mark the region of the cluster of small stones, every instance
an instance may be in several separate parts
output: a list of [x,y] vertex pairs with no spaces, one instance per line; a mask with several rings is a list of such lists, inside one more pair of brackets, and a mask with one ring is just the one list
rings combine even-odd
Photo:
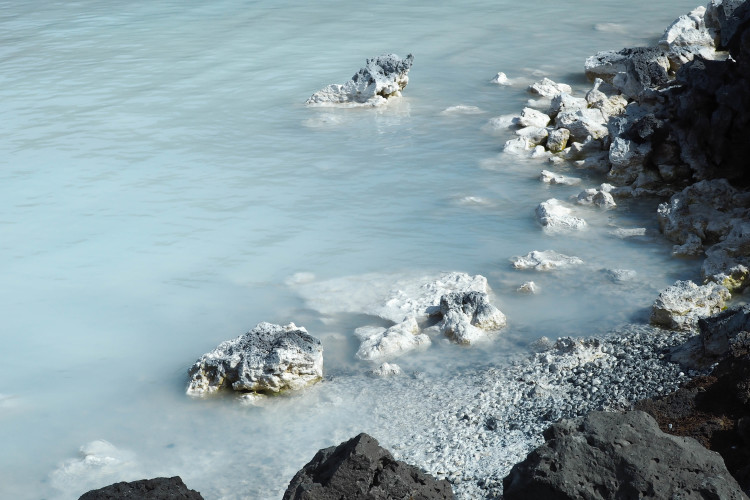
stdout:
[[[581,416],[593,410],[628,408],[634,401],[674,391],[691,376],[699,375],[697,371],[683,373],[679,366],[665,361],[671,348],[684,342],[690,335],[679,331],[666,331],[647,326],[633,326],[605,338],[541,340],[534,345],[538,352],[518,360],[503,368],[479,368],[456,377],[429,377],[417,374],[412,377],[400,377],[398,385],[388,381],[379,381],[357,396],[365,400],[386,389],[378,384],[387,384],[390,397],[379,399],[377,411],[378,425],[372,430],[382,436],[389,436],[387,445],[398,459],[421,466],[429,473],[450,480],[459,499],[501,498],[503,478],[514,464],[542,442],[541,432],[558,419]],[[413,401],[415,394],[420,394],[419,402]],[[428,436],[419,429],[431,429]]]

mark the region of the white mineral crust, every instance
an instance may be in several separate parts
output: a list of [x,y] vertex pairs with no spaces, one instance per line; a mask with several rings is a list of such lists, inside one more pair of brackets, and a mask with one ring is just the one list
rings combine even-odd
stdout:
[[537,219],[544,228],[550,231],[582,230],[586,227],[586,223],[584,219],[572,215],[572,210],[564,205],[558,200],[553,198],[541,203],[537,208],[536,213]]
[[514,268],[522,270],[527,270],[548,271],[575,266],[583,264],[583,260],[574,256],[569,256],[550,250],[545,251],[533,251],[525,256],[512,258],[511,261]]
[[411,317],[389,328],[368,326],[357,328],[354,333],[362,342],[356,354],[357,358],[369,361],[377,361],[394,358],[416,349],[427,347],[432,343],[428,335],[420,333],[418,323]]
[[691,329],[697,324],[698,319],[709,316],[719,312],[725,308],[727,300],[731,298],[729,291],[723,286],[716,283],[710,283],[700,286],[690,281],[679,281],[661,292],[652,307],[651,322],[666,327],[676,329]]

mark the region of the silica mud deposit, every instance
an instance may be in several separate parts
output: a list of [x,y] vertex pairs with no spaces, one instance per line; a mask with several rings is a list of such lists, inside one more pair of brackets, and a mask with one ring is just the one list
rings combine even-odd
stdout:
[[[117,481],[176,475],[207,498],[280,498],[292,475],[320,449],[367,431],[399,457],[451,481],[458,496],[494,495],[505,471],[539,441],[539,432],[550,419],[639,396],[618,388],[643,370],[652,374],[651,392],[679,383],[680,372],[658,363],[659,340],[641,330],[657,293],[679,279],[699,278],[700,261],[671,258],[671,245],[658,233],[655,199],[623,200],[612,210],[575,206],[586,227],[571,233],[544,230],[534,210],[551,197],[564,202],[605,179],[591,169],[557,168],[501,152],[514,131],[496,126],[508,115],[518,115],[531,97],[526,86],[545,77],[570,84],[579,98],[591,87],[583,76],[583,60],[599,50],[651,44],[672,20],[696,6],[693,2],[603,2],[579,7],[544,1],[529,9],[507,2],[475,2],[441,6],[388,2],[354,8],[342,2],[313,6],[294,1],[262,5],[232,1],[190,6],[175,2],[138,5],[84,1],[74,4],[28,3],[8,6],[0,18],[4,63],[2,94],[2,176],[3,348],[0,354],[1,497],[66,499]],[[507,317],[507,325],[484,341],[459,346],[441,331],[427,332],[431,342],[388,361],[400,365],[401,376],[373,377],[381,363],[359,358],[361,327],[389,329],[397,320],[383,314],[383,298],[453,272],[485,277],[491,303]],[[295,322],[323,343],[324,380],[310,388],[249,403],[231,393],[198,399],[186,397],[187,369],[204,353],[266,321],[281,325]],[[345,82],[370,58],[389,53],[415,56],[403,96],[378,107],[309,107],[304,101],[326,85]],[[541,337],[605,335],[614,330],[644,334],[634,350],[615,341],[551,346],[529,361],[527,347]],[[518,268],[519,258],[547,250],[580,260],[574,266]],[[541,170],[581,180],[578,184],[542,182]],[[441,328],[434,318],[424,317],[419,328]],[[502,70],[511,85],[490,82]],[[576,374],[581,359],[594,364]]]

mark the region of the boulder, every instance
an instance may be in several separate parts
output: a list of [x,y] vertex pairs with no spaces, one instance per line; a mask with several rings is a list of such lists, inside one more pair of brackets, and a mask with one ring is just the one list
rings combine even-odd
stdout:
[[571,186],[580,184],[582,179],[574,177],[566,176],[545,170],[542,170],[540,176],[540,180],[545,183],[553,185],[567,185]]
[[667,72],[670,67],[670,62],[664,50],[658,47],[639,47],[623,49],[619,51],[603,51],[586,59],[585,64],[586,76],[592,80],[599,78],[611,84],[626,96],[632,98],[638,98],[647,90],[667,83],[669,79]]
[[599,188],[590,188],[583,191],[578,195],[576,200],[578,204],[585,205],[593,205],[600,208],[609,209],[614,208],[617,206],[611,193],[614,189],[614,186],[604,183],[599,186]]
[[606,269],[605,273],[612,282],[617,283],[621,283],[633,281],[636,277],[638,273],[634,270],[624,269]]
[[645,143],[640,144],[632,140],[621,137],[615,137],[612,142],[609,149],[609,161],[612,166],[607,176],[614,182],[621,185],[633,183],[643,171],[648,155],[651,151],[651,143]]
[[536,210],[537,219],[546,230],[555,231],[581,230],[586,228],[586,223],[584,219],[572,215],[572,210],[564,205],[559,200],[552,198],[540,204]]
[[384,104],[389,97],[400,96],[408,81],[408,74],[413,62],[413,57],[410,53],[404,60],[393,53],[366,60],[366,64],[353,76],[351,80],[342,85],[338,84],[329,85],[314,94],[307,100],[306,104],[321,106],[359,105],[374,106]]
[[733,292],[740,292],[750,285],[750,222],[742,218],[737,218],[730,221],[730,231],[717,243],[705,250],[706,258],[701,266],[704,279],[718,283],[726,287]]
[[536,283],[532,281],[528,281],[520,285],[516,290],[519,293],[530,295],[534,295],[539,293],[539,288]]
[[526,139],[529,144],[535,146],[541,144],[545,142],[549,134],[546,128],[541,127],[527,126],[516,131],[516,134],[520,137]]
[[203,500],[201,494],[194,490],[188,489],[180,477],[176,476],[169,478],[163,477],[127,482],[121,482],[84,493],[78,500]]
[[454,499],[450,483],[445,480],[438,480],[413,466],[397,460],[373,438],[363,433],[337,446],[320,450],[293,478],[283,496],[283,500],[381,500],[400,499],[427,500]]
[[565,128],[558,128],[551,131],[548,136],[547,141],[547,147],[550,152],[557,153],[562,151],[565,149],[570,138],[570,131]]
[[404,321],[389,328],[367,326],[355,329],[355,334],[362,342],[356,354],[357,358],[369,361],[377,361],[394,358],[416,349],[425,348],[431,344],[431,340],[427,335],[420,333],[418,325],[414,317],[409,317]]
[[374,369],[371,373],[377,377],[385,377],[398,376],[404,374],[401,368],[398,364],[390,363],[385,362],[381,364],[378,368]]
[[553,97],[551,101],[549,112],[549,116],[555,116],[560,113],[567,111],[574,112],[588,108],[588,102],[583,98],[574,97],[568,93],[564,92]]
[[727,302],[731,297],[729,291],[724,287],[715,283],[710,283],[700,286],[690,281],[677,281],[676,283],[661,292],[652,307],[651,322],[667,328],[688,330],[695,327],[699,319],[715,314],[725,308]]
[[627,98],[619,94],[609,95],[600,89],[604,87],[604,83],[602,79],[596,77],[593,88],[586,94],[586,101],[591,108],[595,108],[600,110],[606,119],[616,116],[622,115],[625,111],[628,102]]
[[582,109],[561,111],[556,117],[555,122],[557,128],[564,128],[568,130],[571,138],[575,141],[584,142],[589,138],[596,139],[600,139],[607,136],[609,132],[607,126],[607,119],[599,109],[591,108],[584,108]]
[[512,84],[505,73],[503,72],[498,72],[496,75],[490,82],[499,85],[505,86],[509,86]]
[[282,326],[263,322],[249,332],[232,340],[223,342],[212,351],[203,355],[188,371],[190,379],[187,394],[193,396],[202,396],[225,388],[243,392],[268,393],[276,393],[287,390],[298,390],[322,380],[323,352],[320,340],[313,337],[302,327],[298,327],[292,323]]
[[533,251],[525,256],[512,258],[511,261],[515,269],[524,270],[548,271],[566,268],[583,264],[583,261],[578,257],[561,254],[552,250],[545,251]]
[[503,497],[507,500],[537,498],[558,499],[671,498],[697,498],[747,499],[739,485],[730,475],[722,459],[717,453],[707,450],[692,438],[674,436],[663,433],[653,418],[640,410],[623,413],[594,411],[581,419],[564,421],[553,425],[544,433],[545,444],[530,453],[524,461],[514,466],[503,481],[504,490]]
[[671,70],[676,71],[684,64],[691,61],[697,56],[707,59],[716,59],[716,43],[717,33],[707,28],[704,19],[706,8],[700,5],[688,14],[679,17],[665,31],[658,44],[666,53],[671,65]]
[[698,322],[702,347],[705,355],[716,358],[726,355],[729,351],[731,341],[742,331],[750,331],[750,305],[743,305],[726,310],[712,316],[700,319]]
[[455,342],[461,344],[471,344],[486,337],[488,332],[496,331],[506,326],[506,317],[502,312],[490,303],[487,293],[475,292],[456,292],[444,295],[440,302],[440,311],[442,315],[442,320],[437,327],[448,337]]
[[540,81],[536,82],[529,86],[528,90],[532,93],[543,97],[550,98],[550,99],[564,92],[571,94],[572,88],[566,84],[559,84],[547,78],[544,78]]
[[548,115],[532,108],[526,107],[522,110],[521,116],[515,121],[522,127],[533,127],[542,128],[547,126],[551,119]]

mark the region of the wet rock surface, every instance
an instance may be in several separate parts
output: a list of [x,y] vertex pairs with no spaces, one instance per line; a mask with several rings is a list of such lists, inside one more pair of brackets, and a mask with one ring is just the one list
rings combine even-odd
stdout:
[[454,495],[449,482],[444,480],[438,480],[413,466],[397,460],[372,437],[363,433],[337,446],[320,450],[310,462],[293,477],[283,497],[284,500],[337,500],[345,498],[355,500],[401,499],[430,500],[453,499]]
[[707,498],[742,499],[746,498],[736,481],[730,476],[720,456],[706,449],[693,439],[666,434],[660,430],[655,420],[643,411],[626,412],[592,412],[581,419],[564,421],[553,425],[544,433],[546,443],[535,450],[522,462],[514,467],[504,481],[504,499],[509,500],[535,498],[562,499],[661,498]]
[[194,490],[188,489],[180,477],[176,476],[169,478],[163,477],[151,479],[147,479],[130,482],[120,482],[95,490],[90,491],[82,495],[79,500],[203,500],[201,494]]

